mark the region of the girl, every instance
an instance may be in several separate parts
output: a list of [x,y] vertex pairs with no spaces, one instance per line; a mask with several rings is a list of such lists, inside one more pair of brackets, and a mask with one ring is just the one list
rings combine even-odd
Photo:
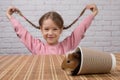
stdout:
[[36,55],[43,54],[41,55],[56,54],[64,54],[68,52],[69,51],[73,50],[77,47],[81,40],[83,38],[86,31],[90,25],[94,17],[97,15],[98,11],[98,10],[95,4],[91,4],[86,6],[86,9],[88,9],[92,11],[92,14],[91,14],[84,19],[81,23],[71,34],[71,35],[66,38],[62,41],[60,42],[58,41],[61,34],[63,30],[68,28],[71,27],[74,23],[67,27],[64,27],[64,22],[61,16],[56,12],[49,12],[45,14],[40,18],[39,23],[39,27],[38,27],[34,25],[33,26],[40,29],[44,38],[46,41],[46,43],[40,42],[42,41],[38,39],[33,37],[19,22],[19,21],[16,20],[12,15],[12,14],[16,12],[20,12],[18,8],[12,7],[8,8],[7,12],[6,13],[9,20],[10,20],[17,35],[20,39],[31,52],[33,54],[38,54]]

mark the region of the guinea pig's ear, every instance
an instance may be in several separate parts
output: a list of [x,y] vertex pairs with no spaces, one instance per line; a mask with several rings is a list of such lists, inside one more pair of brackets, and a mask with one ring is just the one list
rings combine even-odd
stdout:
[[76,48],[75,53],[80,53],[80,48],[78,46],[77,49]]
[[80,55],[76,53],[74,53],[71,55],[75,58],[80,58]]

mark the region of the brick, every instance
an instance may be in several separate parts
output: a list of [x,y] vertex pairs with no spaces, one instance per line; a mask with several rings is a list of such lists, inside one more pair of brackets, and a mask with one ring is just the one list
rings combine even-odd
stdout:
[[110,26],[103,26],[103,30],[104,30],[107,31],[105,30],[110,31],[115,31],[119,30],[120,27],[118,26],[114,26],[108,25]]
[[[81,41],[80,45],[104,51],[112,52],[116,52],[120,51],[120,42],[119,44],[120,38],[120,0],[114,0],[116,1],[110,0],[112,1],[100,0],[83,0],[85,1],[77,0],[40,0],[29,0],[31,1],[26,0],[22,1],[23,0],[0,0],[0,54],[7,54],[24,53],[22,54],[30,53],[27,49],[21,42],[14,31],[11,24],[7,18],[6,15],[6,11],[8,7],[12,5],[15,6],[20,9],[25,16],[35,24],[38,25],[38,21],[41,16],[45,13],[49,11],[55,11],[59,12],[62,17],[63,17],[65,24],[64,23],[65,26],[70,24],[80,13],[84,7],[88,4],[92,2],[96,4],[97,4],[99,11],[98,15],[95,17],[90,27],[86,32],[85,34],[85,38]],[[14,13],[15,18],[17,18],[26,29],[35,37],[39,38],[43,41],[42,35],[39,30],[37,30],[34,28],[22,18],[19,15],[15,14]],[[91,11],[87,10],[81,18],[69,29],[64,31],[61,36],[60,39],[60,41],[64,39],[69,35],[71,34],[71,33],[80,23],[87,15],[91,14]]]
[[98,31],[94,34],[97,36],[108,37],[106,36],[110,37],[111,36],[111,32],[109,31]]

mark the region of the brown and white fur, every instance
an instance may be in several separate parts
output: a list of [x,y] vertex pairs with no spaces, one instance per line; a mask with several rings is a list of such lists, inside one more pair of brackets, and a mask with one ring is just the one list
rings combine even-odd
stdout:
[[64,59],[61,65],[61,68],[67,72],[67,74],[72,75],[72,76],[77,75],[78,72],[80,68],[81,62],[81,52],[79,46],[76,50],[68,54]]

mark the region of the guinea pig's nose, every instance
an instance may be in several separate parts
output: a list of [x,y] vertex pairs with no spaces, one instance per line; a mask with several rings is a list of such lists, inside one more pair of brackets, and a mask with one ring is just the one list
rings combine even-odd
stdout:
[[62,69],[64,70],[63,66]]

